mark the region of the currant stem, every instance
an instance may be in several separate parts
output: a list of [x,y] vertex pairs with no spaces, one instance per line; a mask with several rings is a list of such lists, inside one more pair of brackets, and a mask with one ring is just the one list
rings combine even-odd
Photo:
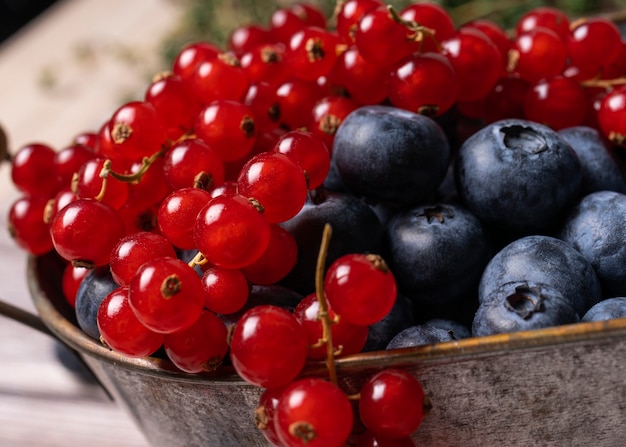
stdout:
[[337,383],[337,378],[335,362],[335,353],[332,341],[332,334],[331,329],[333,321],[329,314],[327,301],[324,290],[324,266],[325,266],[329,243],[332,235],[332,229],[331,225],[327,223],[324,227],[321,244],[317,261],[315,282],[316,286],[316,294],[319,304],[318,317],[322,324],[322,339],[326,344],[326,363],[330,381],[336,385]]
[[123,174],[117,173],[111,169],[111,163],[108,159],[100,174],[101,178],[106,178],[107,175],[110,175],[114,178],[120,181],[127,182],[134,182],[139,181],[149,168],[158,158],[163,156],[166,150],[161,149],[149,157],[143,157],[141,166],[137,172],[132,174]]
[[[138,182],[147,171],[152,164],[160,157],[164,155],[166,149],[162,149],[148,157],[144,157],[141,166],[137,172],[132,174],[121,174],[112,170],[112,162],[108,158],[104,163],[99,175],[102,179],[101,189],[95,199],[99,201],[103,199],[106,192],[108,177],[110,176],[120,181],[129,183],[134,182]],[[78,179],[73,179],[74,183]]]
[[404,26],[413,33],[410,37],[416,42],[420,42],[420,53],[421,51],[421,46],[426,37],[431,38],[439,50],[441,51],[443,48],[440,42],[435,37],[435,30],[419,24],[415,21],[404,19],[392,5],[387,5],[387,9],[392,20]]
[[201,252],[198,252],[188,263],[188,265],[192,268],[193,268],[197,265],[203,265],[207,263],[208,262],[204,256]]
[[613,79],[591,79],[580,83],[584,87],[596,87],[608,89],[615,86],[626,85],[626,77],[621,77]]

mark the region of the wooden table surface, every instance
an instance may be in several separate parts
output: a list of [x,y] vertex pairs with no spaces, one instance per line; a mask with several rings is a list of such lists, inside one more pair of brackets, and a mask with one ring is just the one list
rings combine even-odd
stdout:
[[[178,24],[182,10],[179,2],[164,0],[66,0],[59,3],[0,47],[0,123],[7,132],[12,151],[29,142],[42,141],[58,149],[69,143],[75,134],[86,130],[93,131],[124,101],[142,96],[152,74],[164,69],[159,50],[163,37]],[[59,361],[57,341],[0,315],[0,447],[70,447],[147,446],[146,442],[129,417],[96,386],[83,380]],[[6,229],[8,209],[19,194],[11,184],[9,166],[0,164],[0,299],[34,312],[26,286],[25,271],[26,256],[11,240]]]

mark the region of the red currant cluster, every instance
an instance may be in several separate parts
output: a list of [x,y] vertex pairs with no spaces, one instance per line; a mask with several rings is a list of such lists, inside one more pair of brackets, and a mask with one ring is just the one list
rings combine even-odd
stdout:
[[[617,26],[605,17],[592,17],[571,21],[563,11],[548,7],[532,9],[520,18],[510,38],[491,22],[479,20],[463,25],[457,33],[457,37],[443,43],[449,54],[459,54],[450,61],[465,57],[475,60],[472,51],[477,51],[477,46],[472,50],[462,51],[471,44],[463,42],[463,34],[458,33],[464,29],[478,29],[491,39],[499,51],[500,63],[496,63],[494,58],[487,66],[493,68],[487,71],[500,73],[485,94],[470,98],[459,97],[458,110],[466,116],[491,122],[504,118],[524,118],[547,125],[557,130],[568,127],[583,125],[598,128],[610,141],[621,145],[626,129],[623,119],[624,106],[619,106],[625,96],[626,49]],[[471,63],[458,61],[457,65]],[[460,92],[465,89],[460,84]]]
[[[275,306],[263,305],[252,308],[239,319],[232,334],[230,346],[231,359],[236,371],[249,383],[265,388],[255,414],[256,423],[268,441],[275,445],[286,446],[345,446],[355,424],[351,398],[357,400],[359,418],[366,430],[353,439],[356,445],[376,445],[384,440],[395,445],[413,445],[410,436],[421,423],[428,401],[420,384],[414,376],[403,370],[387,369],[368,377],[357,395],[348,396],[339,385],[334,363],[335,356],[359,352],[365,344],[368,325],[378,322],[391,310],[396,298],[396,285],[393,275],[379,255],[347,254],[333,262],[324,275],[323,268],[330,230],[326,227],[317,270],[317,292],[303,299],[293,313]],[[307,360],[326,358],[330,380],[315,378],[298,378]]]

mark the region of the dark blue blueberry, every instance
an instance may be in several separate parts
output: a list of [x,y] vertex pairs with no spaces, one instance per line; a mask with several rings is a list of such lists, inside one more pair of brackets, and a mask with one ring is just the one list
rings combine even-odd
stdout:
[[75,308],[77,322],[80,328],[88,335],[97,340],[101,337],[97,324],[97,313],[101,303],[108,294],[119,287],[113,278],[108,267],[108,266],[93,269],[88,273],[82,281],[77,292]]
[[518,236],[540,232],[553,227],[578,197],[582,177],[580,163],[573,149],[557,132],[543,125],[520,119],[506,119],[490,124],[468,138],[461,147],[455,160],[455,178],[460,199],[478,218],[502,231]]
[[332,235],[328,249],[326,268],[340,256],[352,253],[381,253],[382,227],[374,211],[360,199],[346,193],[330,192],[318,189],[316,197],[309,199],[300,212],[293,218],[280,225],[294,236],[298,250],[297,263],[289,274],[280,283],[306,296],[315,290],[315,273],[324,225],[328,222],[332,227]]
[[322,186],[329,191],[342,192],[347,192],[340,175],[335,164],[331,158],[331,162],[328,174]]
[[437,328],[444,329],[451,333],[454,339],[460,339],[467,338],[471,337],[471,330],[464,324],[457,321],[448,319],[440,318],[434,318],[429,320],[424,323]]
[[581,319],[582,322],[603,321],[620,318],[626,318],[626,297],[611,297],[613,298],[608,298],[601,301],[592,307]]
[[398,294],[395,304],[389,313],[381,320],[369,326],[368,337],[362,352],[384,350],[393,337],[403,330],[416,324],[412,302],[409,298],[402,294]]
[[483,272],[478,289],[478,297],[481,304],[488,302],[494,291],[507,283],[525,281],[532,283],[545,284],[554,288],[564,297],[571,302],[572,307],[582,316],[592,306],[602,299],[600,282],[597,275],[590,262],[570,244],[562,240],[550,236],[534,235],[517,239],[506,246],[491,259]]
[[501,333],[506,333],[552,327],[567,324],[577,323],[580,317],[571,304],[557,289],[549,285],[525,281],[513,281],[502,285],[491,292],[477,310],[472,326],[472,336],[484,336]]
[[626,182],[621,172],[619,165],[605,144],[598,130],[587,126],[576,126],[557,131],[562,138],[569,143],[576,153],[581,164],[582,174],[582,179],[580,195],[583,196],[592,192],[607,190],[626,193]]
[[292,313],[296,306],[301,300],[303,296],[289,288],[274,284],[272,285],[252,285],[250,291],[247,301],[243,308],[237,312],[225,315],[221,314],[217,315],[224,321],[226,327],[236,323],[245,312],[253,307],[260,305],[274,305],[286,309]]
[[591,263],[598,275],[602,287],[603,297],[626,295],[626,194],[610,191],[599,191],[586,196],[574,207],[564,223],[559,233],[559,237],[571,245],[577,250]]
[[489,238],[481,222],[470,212],[458,204],[446,204],[438,203],[417,206],[395,215],[389,222],[386,229],[384,256],[394,274],[401,291],[414,300],[416,308],[450,306],[468,298],[476,288],[483,270],[492,254]]
[[396,335],[388,344],[386,349],[395,349],[413,347],[442,342],[455,341],[456,339],[451,331],[426,324],[420,324],[405,329]]
[[333,152],[333,160],[344,186],[354,194],[378,201],[407,204],[414,204],[431,196],[443,179],[449,164],[450,148],[446,137],[440,126],[432,119],[416,113],[387,106],[375,105],[361,107],[348,115],[339,127],[334,137]]

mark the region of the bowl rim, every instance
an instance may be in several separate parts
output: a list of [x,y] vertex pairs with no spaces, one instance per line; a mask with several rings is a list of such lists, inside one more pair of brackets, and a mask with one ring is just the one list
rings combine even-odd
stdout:
[[[520,350],[548,350],[571,344],[593,344],[626,338],[626,318],[593,322],[583,322],[535,330],[467,338],[454,341],[434,343],[415,347],[355,354],[335,359],[335,365],[339,376],[365,373],[386,368],[418,369],[432,363],[448,363],[480,358],[494,357]],[[57,309],[42,282],[41,264],[42,256],[28,256],[27,261],[27,280],[32,301],[42,321],[59,340],[80,354],[114,366],[149,375],[163,377],[178,381],[205,382],[242,385],[246,383],[231,366],[223,365],[215,370],[197,373],[188,373],[178,369],[170,360],[153,357],[133,358],[111,350],[87,335],[69,320]],[[326,363],[317,361],[308,363],[301,375],[305,377],[327,375]]]

